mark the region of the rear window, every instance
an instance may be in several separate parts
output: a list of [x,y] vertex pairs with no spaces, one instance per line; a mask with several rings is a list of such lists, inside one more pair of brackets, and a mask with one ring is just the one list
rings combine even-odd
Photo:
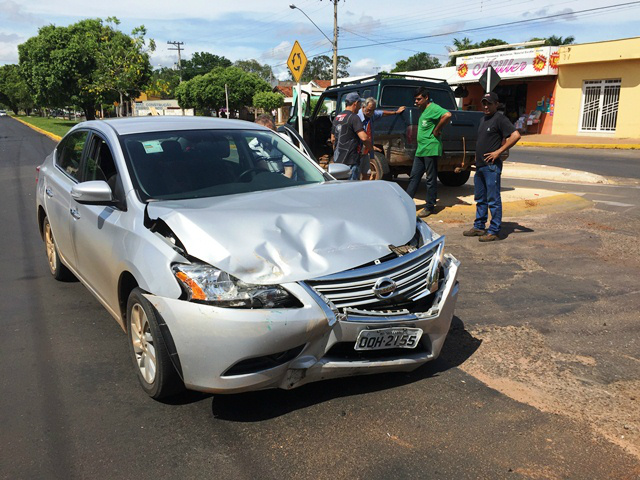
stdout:
[[[402,106],[409,107],[414,106],[414,96],[417,86],[412,86],[406,85],[402,86],[390,85],[385,85],[382,89],[382,93],[380,101],[380,107],[398,107]],[[448,110],[455,110],[456,108],[452,92],[438,89],[428,89],[430,95],[434,103]]]

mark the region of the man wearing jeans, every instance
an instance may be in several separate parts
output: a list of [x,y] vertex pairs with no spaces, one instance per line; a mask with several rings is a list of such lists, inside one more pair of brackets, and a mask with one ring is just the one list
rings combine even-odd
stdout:
[[[499,100],[496,93],[491,92],[484,95],[481,101],[483,109],[485,115],[479,126],[476,147],[476,170],[474,178],[476,209],[476,218],[472,228],[463,232],[463,236],[478,236],[480,242],[497,241],[501,225],[502,213],[501,192],[500,194],[501,182],[502,161],[499,156],[518,142],[521,136],[510,121],[502,114],[497,112]],[[489,230],[485,232],[485,226],[488,219],[488,211],[492,212]]]
[[417,147],[406,193],[413,198],[417,190],[423,175],[426,170],[427,177],[426,182],[427,186],[425,207],[417,213],[419,217],[427,217],[433,213],[437,197],[437,162],[443,151],[442,143],[440,139],[442,128],[450,121],[451,113],[433,102],[426,87],[419,87],[414,94],[415,105],[422,112],[418,121]]

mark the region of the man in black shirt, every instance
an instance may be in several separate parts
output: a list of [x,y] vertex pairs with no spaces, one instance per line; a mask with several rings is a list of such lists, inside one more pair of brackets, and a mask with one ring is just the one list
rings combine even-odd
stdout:
[[371,141],[365,132],[361,121],[357,114],[361,107],[361,98],[357,92],[351,92],[346,95],[345,100],[345,110],[338,114],[335,118],[333,122],[331,134],[331,141],[334,147],[334,162],[349,165],[351,169],[350,180],[359,180],[360,174],[360,155],[358,152],[358,148],[361,143],[371,152],[373,149]]
[[[500,196],[502,163],[500,155],[513,146],[519,141],[520,135],[511,122],[502,114],[497,112],[499,100],[496,93],[491,92],[484,95],[481,101],[485,115],[479,126],[476,147],[476,170],[474,178],[476,209],[476,217],[473,227],[462,234],[466,236],[478,236],[481,242],[485,242],[497,240],[501,226],[502,212],[501,194]],[[489,229],[485,232],[485,226],[488,219],[488,209],[491,213],[491,220]]]

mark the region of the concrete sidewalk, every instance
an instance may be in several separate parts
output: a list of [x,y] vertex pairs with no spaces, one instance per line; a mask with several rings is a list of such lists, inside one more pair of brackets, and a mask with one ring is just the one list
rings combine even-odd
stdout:
[[620,138],[597,136],[571,135],[534,134],[523,135],[522,139],[518,142],[517,146],[556,148],[582,148],[605,149],[640,149],[640,138]]

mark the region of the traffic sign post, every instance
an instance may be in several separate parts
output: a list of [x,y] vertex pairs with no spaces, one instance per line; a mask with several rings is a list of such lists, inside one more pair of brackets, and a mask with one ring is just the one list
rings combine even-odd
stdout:
[[479,80],[480,85],[482,86],[486,93],[491,92],[498,84],[501,78],[498,74],[493,68],[492,66],[488,66],[488,67],[482,75]]
[[298,130],[300,135],[303,136],[302,102],[301,85],[300,80],[305,68],[307,64],[307,58],[298,41],[295,42],[288,59],[287,64],[294,79],[297,83],[297,105],[298,119]]

